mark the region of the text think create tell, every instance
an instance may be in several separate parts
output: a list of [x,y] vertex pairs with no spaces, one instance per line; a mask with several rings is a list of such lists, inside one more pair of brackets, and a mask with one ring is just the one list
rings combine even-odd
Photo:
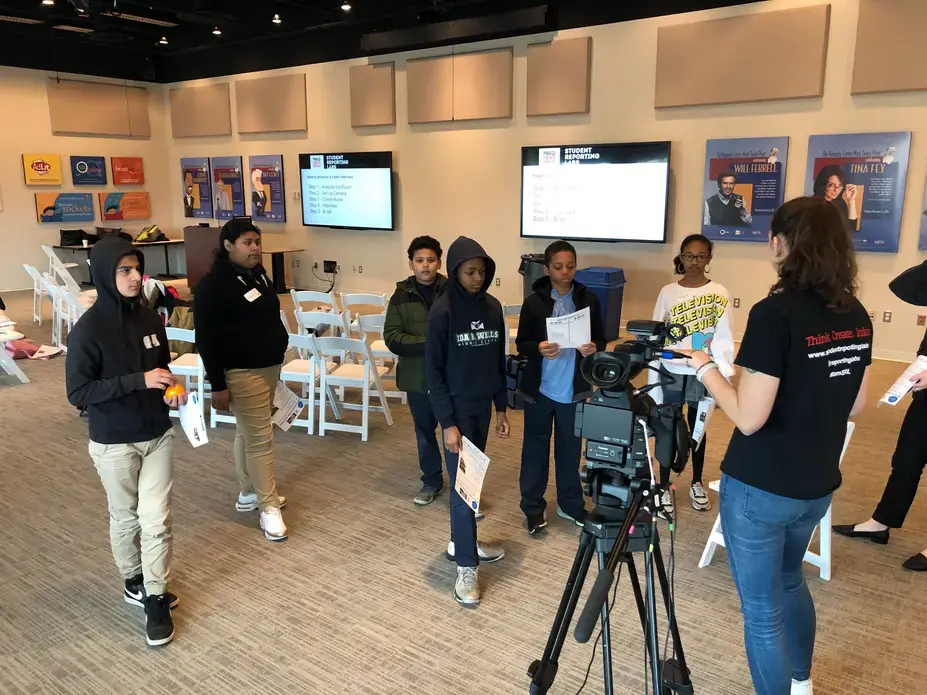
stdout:
[[853,329],[840,331],[834,330],[829,333],[825,333],[815,336],[806,336],[806,342],[809,347],[822,345],[835,341],[870,337],[872,333],[871,329],[867,328],[857,328]]

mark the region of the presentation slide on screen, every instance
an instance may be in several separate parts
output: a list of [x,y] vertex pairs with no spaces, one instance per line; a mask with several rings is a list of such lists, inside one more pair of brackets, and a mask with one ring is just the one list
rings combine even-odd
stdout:
[[303,215],[305,225],[357,228],[392,229],[392,172],[387,152],[387,161],[380,163],[371,155],[332,154],[300,156]]
[[668,173],[668,157],[663,161],[633,161],[633,151],[622,151],[622,146],[526,148],[523,157],[522,218],[522,236],[584,239],[608,241],[617,240],[660,242],[664,240]]

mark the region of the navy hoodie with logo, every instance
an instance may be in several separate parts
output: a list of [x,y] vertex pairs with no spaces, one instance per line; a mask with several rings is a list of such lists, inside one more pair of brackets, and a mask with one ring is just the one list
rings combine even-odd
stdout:
[[66,381],[68,401],[75,406],[88,408],[90,440],[100,444],[120,444],[145,442],[162,437],[172,426],[162,390],[147,388],[144,373],[157,368],[166,369],[171,359],[163,322],[156,312],[142,305],[138,298],[124,298],[116,288],[115,275],[118,262],[125,256],[135,255],[138,260],[140,273],[144,271],[144,255],[128,242],[118,237],[111,237],[96,243],[90,254],[91,270],[97,290],[97,301],[76,323],[67,340]]
[[[443,295],[435,301],[428,315],[426,334],[426,371],[429,393],[436,418],[444,429],[457,425],[457,417],[483,412],[490,402],[495,403],[497,412],[505,412],[507,399],[504,362],[508,343],[508,331],[500,302],[487,293],[495,275],[495,263],[477,242],[466,237],[459,237],[449,248],[447,254],[448,281]],[[485,258],[487,272],[479,294],[472,295],[457,281],[457,269],[466,261],[475,258]]]

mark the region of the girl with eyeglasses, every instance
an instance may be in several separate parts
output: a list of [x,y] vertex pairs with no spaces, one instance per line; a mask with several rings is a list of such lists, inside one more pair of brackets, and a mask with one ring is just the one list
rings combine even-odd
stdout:
[[858,192],[855,185],[847,183],[845,171],[838,165],[827,165],[822,168],[815,178],[813,186],[813,196],[825,199],[836,207],[841,216],[844,226],[849,233],[858,232],[858,209],[857,204]]
[[[674,272],[682,278],[667,285],[660,292],[654,309],[653,320],[686,326],[686,336],[671,345],[673,350],[704,350],[713,357],[725,378],[733,375],[734,342],[730,298],[726,288],[708,277],[709,265],[713,255],[713,243],[700,233],[685,237],[674,261]],[[687,403],[687,419],[690,431],[695,427],[699,403],[705,392],[695,378],[695,371],[682,360],[662,360],[662,365],[673,374],[676,381],[674,385],[655,389],[650,393],[657,403]],[[689,495],[691,506],[698,511],[711,510],[711,502],[702,482],[705,454],[706,439],[704,434],[692,453],[692,480]],[[670,520],[675,512],[673,496],[669,488],[669,468],[661,468],[660,481],[663,490],[661,515]],[[652,370],[648,370],[649,383],[668,380]]]

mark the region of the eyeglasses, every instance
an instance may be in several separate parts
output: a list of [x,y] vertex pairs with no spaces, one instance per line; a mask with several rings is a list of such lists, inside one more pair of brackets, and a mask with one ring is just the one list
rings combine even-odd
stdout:
[[828,190],[839,190],[843,188],[845,184],[837,184],[829,183],[824,187]]
[[704,262],[709,260],[711,256],[704,254],[696,254],[686,253],[681,255],[681,259],[687,262],[692,262],[696,261],[700,262]]

